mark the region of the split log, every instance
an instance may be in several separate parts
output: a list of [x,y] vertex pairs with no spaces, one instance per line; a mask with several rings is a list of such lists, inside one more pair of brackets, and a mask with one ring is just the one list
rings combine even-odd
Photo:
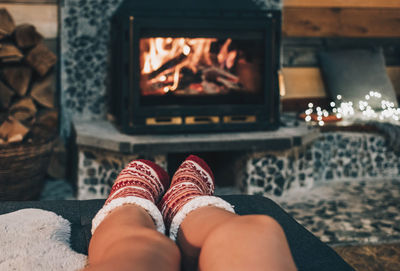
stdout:
[[6,121],[8,117],[8,113],[6,112],[0,112],[0,125],[5,121]]
[[159,68],[155,71],[152,72],[147,76],[151,79],[155,77],[164,71],[169,69],[172,68],[173,68],[187,58],[187,56],[183,54],[181,54],[176,57],[169,60],[162,64],[160,68]]
[[38,113],[37,119],[30,132],[33,138],[37,138],[44,139],[50,138],[56,135],[57,134],[58,122],[58,114],[56,110],[43,110],[45,111],[40,111],[39,115]]
[[0,39],[2,39],[10,35],[11,35],[15,28],[15,24],[13,19],[6,9],[4,8],[0,8]]
[[32,100],[32,98],[28,97],[26,97],[21,99],[11,106],[9,111],[11,116],[12,116],[17,120],[22,121],[27,120],[30,118],[34,117],[37,111],[36,107]]
[[46,47],[43,43],[40,43],[34,47],[28,54],[26,58],[27,63],[41,76],[42,76],[46,75],[49,70],[56,64],[57,58],[55,54]]
[[215,67],[213,66],[214,67],[209,67],[204,69],[203,72],[203,80],[212,81],[217,81],[215,80],[219,77],[224,77],[231,81],[235,83],[237,83],[239,82],[239,78],[231,73],[220,68]]
[[207,81],[203,81],[202,84],[203,89],[204,93],[209,94],[219,94],[221,90],[220,91],[220,87],[216,84],[212,82]]
[[18,47],[24,49],[32,47],[38,44],[43,38],[43,36],[37,32],[35,27],[33,25],[27,24],[23,24],[17,26],[14,31],[14,38],[16,43]]
[[42,80],[35,82],[30,93],[30,96],[37,102],[41,105],[48,108],[54,108],[54,91],[53,80],[53,76],[47,76]]
[[4,121],[3,123],[0,127],[0,138],[9,143],[12,142],[22,141],[24,137],[28,132],[29,130],[17,120],[11,117]]
[[227,89],[234,90],[239,90],[241,89],[239,85],[238,84],[226,79],[222,77],[217,77],[216,80],[218,82],[225,86]]
[[10,66],[3,68],[2,73],[3,73],[3,77],[8,84],[21,96],[25,96],[26,93],[28,89],[31,78],[32,73],[31,68],[28,67],[23,65],[12,65],[14,66]]
[[22,133],[17,133],[15,134],[9,135],[7,141],[9,143],[15,142],[19,142],[23,140],[24,136]]
[[42,110],[37,114],[36,123],[36,124],[43,127],[47,127],[49,129],[57,129],[58,121],[58,114],[57,110]]
[[0,8],[0,144],[6,144],[10,142],[41,140],[57,135],[58,123],[58,112],[55,108],[54,93],[55,88],[54,75],[48,75],[55,64],[57,60],[56,56],[43,42],[43,36],[37,32],[35,26],[28,24],[23,24],[16,27],[12,18],[5,8]]
[[[240,90],[241,88],[238,83],[239,83],[239,78],[236,76],[222,69],[215,67],[208,67],[203,70],[202,78],[203,82],[211,82],[221,84],[225,87],[225,90],[221,87],[220,91],[225,92],[223,91],[230,90]],[[203,90],[209,89],[209,85],[205,85],[208,86]]]
[[6,109],[9,107],[11,100],[15,93],[8,87],[2,82],[0,80],[0,109]]
[[23,54],[21,52],[17,47],[10,43],[0,43],[0,61],[3,62],[18,62],[23,58]]

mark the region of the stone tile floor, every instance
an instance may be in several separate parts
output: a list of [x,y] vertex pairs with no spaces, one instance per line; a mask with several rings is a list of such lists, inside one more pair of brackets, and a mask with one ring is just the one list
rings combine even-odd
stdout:
[[389,179],[381,180],[355,181],[345,181],[325,182],[315,187],[308,191],[294,191],[283,198],[275,199],[282,207],[292,215],[295,219],[323,241],[333,246],[337,245],[354,244],[374,244],[389,243],[400,241],[400,179]]
[[[301,224],[322,240],[332,246],[358,244],[376,244],[400,242],[400,179],[357,181],[325,181],[319,185],[309,190],[297,191],[285,194],[285,197],[273,198]],[[71,185],[63,180],[53,180],[47,182],[40,200],[71,199],[75,199]],[[216,194],[237,194],[241,192],[234,188],[225,187],[217,189]]]
[[357,271],[396,271],[400,270],[400,243],[396,243],[394,244],[373,245],[353,246],[343,246],[334,248],[337,253],[348,263]]
[[66,181],[67,180],[59,179],[54,180],[52,179],[47,179],[41,195],[39,200],[75,200],[76,198],[71,184]]

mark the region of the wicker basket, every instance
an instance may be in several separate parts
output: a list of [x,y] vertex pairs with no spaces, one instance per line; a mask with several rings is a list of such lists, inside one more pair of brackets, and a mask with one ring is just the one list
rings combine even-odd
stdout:
[[0,200],[33,200],[39,197],[43,187],[45,176],[55,141],[55,136],[44,140],[25,143],[17,143],[0,146]]

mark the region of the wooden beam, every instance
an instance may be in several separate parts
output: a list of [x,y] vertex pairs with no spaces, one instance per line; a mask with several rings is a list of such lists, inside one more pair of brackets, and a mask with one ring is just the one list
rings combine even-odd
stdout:
[[21,4],[32,4],[30,5],[37,4],[58,4],[59,2],[59,0],[3,0],[0,2],[4,3]]
[[285,7],[283,13],[283,32],[284,36],[293,37],[361,37],[359,38],[374,37],[387,38],[400,37],[400,8],[329,8]]
[[58,4],[5,4],[1,3],[0,8],[6,8],[14,19],[16,25],[27,23],[32,24],[36,27],[37,31],[46,38],[56,38],[58,35]]
[[284,7],[351,7],[374,8],[400,8],[400,0],[283,0]]

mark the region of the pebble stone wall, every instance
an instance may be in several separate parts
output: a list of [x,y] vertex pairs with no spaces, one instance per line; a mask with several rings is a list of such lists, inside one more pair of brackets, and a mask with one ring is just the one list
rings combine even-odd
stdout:
[[388,146],[384,136],[379,134],[375,134],[348,132],[334,132],[330,133],[323,133],[320,138],[309,146],[301,148],[296,148],[282,153],[254,153],[247,161],[241,185],[241,191],[246,194],[255,194],[267,196],[279,197],[289,191],[296,189],[308,189],[317,184],[337,180],[362,180],[381,177],[385,178],[392,177],[398,177],[400,173],[400,156]]
[[130,155],[126,155],[114,152],[106,152],[102,150],[83,147],[79,149],[78,158],[77,195],[77,199],[82,200],[103,198],[107,198],[107,197],[114,182],[120,171],[133,159],[147,159],[156,163],[166,170],[167,166],[167,161],[166,156],[162,155],[148,156]]
[[[254,152],[245,157],[244,167],[238,170],[241,176],[235,185],[244,194],[253,194],[271,197],[281,197],[289,192],[297,190],[306,190],[316,185],[336,180],[362,180],[382,177],[383,178],[397,177],[400,173],[400,157],[386,145],[385,137],[378,134],[348,133],[323,133],[319,139],[307,146],[298,147],[282,152]],[[167,169],[167,155],[159,155],[147,157],[132,155],[126,155],[82,146],[78,147],[78,174],[77,182],[79,199],[106,198],[113,183],[120,170],[132,159],[143,158],[152,160]]]

